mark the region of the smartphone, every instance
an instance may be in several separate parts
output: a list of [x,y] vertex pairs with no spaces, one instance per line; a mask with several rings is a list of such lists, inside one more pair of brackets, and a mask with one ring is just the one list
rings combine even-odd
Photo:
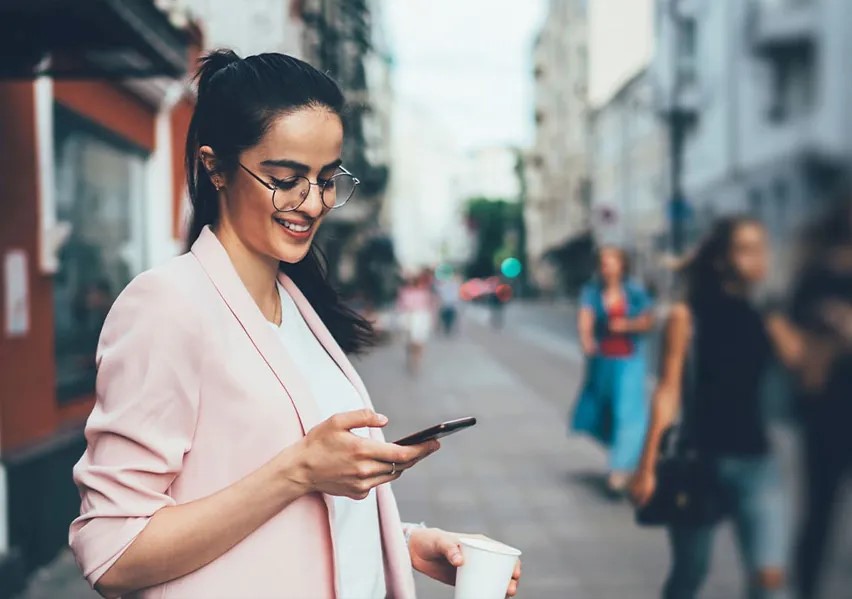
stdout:
[[433,426],[410,435],[396,441],[395,444],[405,446],[420,444],[430,440],[441,438],[456,432],[473,426],[477,422],[475,417],[466,417],[449,421]]

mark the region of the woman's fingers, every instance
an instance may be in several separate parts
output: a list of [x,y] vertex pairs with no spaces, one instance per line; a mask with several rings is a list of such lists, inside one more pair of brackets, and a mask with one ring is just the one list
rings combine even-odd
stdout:
[[448,534],[442,534],[437,541],[439,552],[444,555],[448,562],[450,564],[455,567],[460,567],[463,563],[463,556],[459,544],[453,536]]
[[436,440],[428,441],[421,444],[409,446],[401,446],[390,443],[382,442],[369,439],[364,439],[361,445],[361,453],[366,457],[379,461],[390,463],[396,463],[400,464],[404,463],[415,462],[429,455],[440,448],[440,443]]

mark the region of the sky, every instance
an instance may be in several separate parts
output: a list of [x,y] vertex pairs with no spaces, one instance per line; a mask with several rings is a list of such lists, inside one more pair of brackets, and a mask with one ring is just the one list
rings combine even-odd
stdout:
[[387,0],[384,4],[388,33],[394,58],[394,89],[397,101],[416,106],[444,123],[462,149],[492,145],[525,144],[531,140],[532,97],[531,54],[533,39],[544,17],[547,0]]
[[[386,0],[383,4],[386,27],[394,58],[394,87],[397,101],[410,105],[442,122],[462,149],[498,145],[530,146],[533,131],[532,58],[533,41],[546,16],[549,0]],[[653,0],[589,0],[590,21],[590,97],[593,103],[600,103],[649,59],[651,52],[651,19]]]

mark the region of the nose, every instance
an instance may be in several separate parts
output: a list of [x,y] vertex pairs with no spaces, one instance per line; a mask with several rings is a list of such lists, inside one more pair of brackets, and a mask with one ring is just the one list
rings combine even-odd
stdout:
[[304,212],[313,218],[317,218],[323,214],[326,209],[323,203],[321,195],[321,185],[311,184],[300,210]]

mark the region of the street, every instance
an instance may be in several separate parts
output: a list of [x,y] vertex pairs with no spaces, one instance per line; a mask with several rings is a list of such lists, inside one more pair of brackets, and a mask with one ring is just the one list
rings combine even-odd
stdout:
[[[388,437],[395,438],[446,419],[474,414],[480,422],[474,428],[444,440],[442,450],[407,473],[394,485],[403,518],[455,531],[484,533],[522,549],[524,570],[519,596],[531,598],[652,599],[658,597],[668,564],[668,550],[664,530],[636,528],[628,503],[607,500],[602,487],[606,464],[603,452],[585,439],[565,437],[565,418],[581,379],[582,363],[571,334],[570,306],[562,304],[534,307],[520,303],[510,307],[502,332],[486,327],[487,314],[473,306],[467,312],[458,335],[452,339],[434,338],[427,349],[421,375],[414,380],[405,373],[403,347],[397,342],[380,347],[357,364],[379,410],[390,418]],[[38,574],[22,599],[83,599],[95,596],[80,581],[72,560],[65,552],[54,565]],[[701,599],[728,599],[739,596],[741,575],[730,529],[726,526],[717,538],[712,571]],[[827,599],[844,598],[852,581],[841,565],[852,557],[847,534],[836,550]],[[421,599],[448,599],[453,590],[418,575],[417,584]],[[794,450],[790,441],[783,447],[789,463]],[[841,530],[850,530],[848,509]]]

